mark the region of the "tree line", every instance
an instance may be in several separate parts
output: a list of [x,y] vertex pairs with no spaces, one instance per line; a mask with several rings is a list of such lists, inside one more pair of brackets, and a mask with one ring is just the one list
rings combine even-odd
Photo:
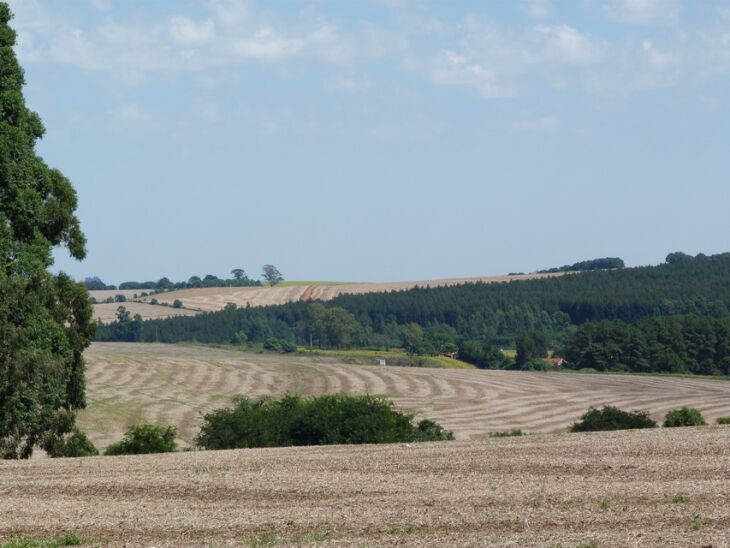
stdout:
[[721,319],[698,316],[667,316],[646,319],[633,324],[615,320],[584,324],[577,329],[565,350],[565,356],[568,367],[577,369],[590,368],[602,371],[689,373],[708,375],[724,374],[730,376],[730,318]]
[[[196,275],[190,277],[187,281],[173,282],[168,277],[163,277],[156,281],[126,281],[119,284],[119,286],[104,283],[98,276],[85,278],[83,284],[89,290],[149,290],[159,292],[182,289],[217,287],[243,287],[262,286],[261,281],[250,278],[243,268],[234,268],[231,272],[231,278],[223,279],[211,274],[207,274],[202,278]],[[285,279],[274,265],[267,264],[262,267],[261,277],[271,286],[277,285]]]
[[545,270],[540,270],[539,273],[571,272],[575,272],[597,270],[603,270],[625,268],[625,263],[621,258],[615,257],[607,257],[605,258],[601,258],[578,262],[571,265],[566,265]]
[[[579,326],[607,320],[633,324],[647,318],[670,316],[695,316],[713,319],[730,318],[730,253],[690,260],[670,261],[658,266],[592,271],[544,279],[511,281],[507,283],[472,283],[448,287],[418,287],[405,291],[340,296],[326,303],[295,303],[259,308],[237,308],[231,305],[222,311],[198,315],[141,322],[134,332],[129,325],[112,324],[101,326],[98,332],[98,341],[125,340],[170,342],[191,341],[214,343],[262,342],[274,338],[298,344],[338,348],[368,347],[375,348],[401,347],[415,354],[458,353],[459,357],[480,367],[526,366],[545,355],[547,349],[564,349],[570,345]],[[524,349],[515,364],[506,359],[499,347],[515,347]]]

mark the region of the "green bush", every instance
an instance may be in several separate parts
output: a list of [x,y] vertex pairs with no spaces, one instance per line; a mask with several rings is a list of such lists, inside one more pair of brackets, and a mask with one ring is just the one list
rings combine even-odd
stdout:
[[181,300],[179,299],[175,299],[173,302],[173,308],[182,308],[183,304]]
[[640,411],[635,411],[627,412],[612,406],[605,406],[601,409],[591,408],[581,417],[579,421],[573,424],[570,432],[608,431],[630,429],[654,428],[658,424],[649,417],[648,413]]
[[664,425],[666,427],[674,427],[697,426],[706,425],[707,423],[699,410],[685,406],[671,410],[666,415]]
[[98,450],[83,432],[75,428],[66,436],[51,435],[47,436],[43,442],[42,447],[50,457],[54,458],[65,457],[82,457],[95,456],[99,454]]
[[201,430],[196,440],[198,446],[208,449],[220,449],[287,446],[435,441],[453,439],[453,435],[431,420],[423,420],[414,427],[413,415],[397,411],[391,403],[380,397],[371,396],[325,395],[305,400],[297,395],[285,395],[280,400],[268,399],[251,400],[245,397],[235,398],[233,408],[220,409],[205,415]]
[[720,417],[716,419],[717,424],[722,425],[730,425],[730,417]]
[[117,455],[140,454],[174,452],[176,447],[175,438],[177,434],[177,429],[171,425],[166,427],[147,424],[140,424],[129,428],[122,440],[109,446],[105,451],[105,455]]
[[520,429],[513,429],[509,431],[501,431],[493,432],[489,433],[489,437],[499,438],[506,437],[517,437],[526,435],[526,433]]
[[296,352],[297,348],[295,344],[289,340],[273,338],[268,338],[264,343],[263,347],[267,350],[274,351],[282,353],[289,353]]

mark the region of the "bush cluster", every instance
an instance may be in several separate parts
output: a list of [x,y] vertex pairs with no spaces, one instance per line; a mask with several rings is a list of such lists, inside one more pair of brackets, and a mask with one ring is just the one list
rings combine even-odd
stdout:
[[60,435],[50,434],[46,436],[41,445],[48,455],[53,458],[68,457],[80,457],[97,456],[99,453],[94,445],[82,431],[74,427],[70,433],[66,435]]
[[[264,349],[277,352],[284,353],[292,353],[297,351],[297,346],[292,342],[288,340],[282,339],[273,338],[269,338],[265,340],[263,345]],[[245,333],[241,334],[245,337]]]
[[605,406],[601,409],[591,408],[575,423],[571,426],[571,432],[608,431],[617,430],[632,429],[653,428],[657,426],[657,423],[649,417],[648,413],[641,411],[633,411],[629,412],[621,410],[613,406]]
[[105,451],[105,455],[124,455],[157,453],[174,452],[176,447],[175,438],[177,434],[177,429],[172,426],[158,426],[147,424],[142,424],[129,427],[124,438],[120,441],[109,446]]
[[680,408],[669,411],[666,415],[664,423],[664,427],[674,427],[697,426],[706,425],[706,421],[699,410],[685,406]]
[[325,395],[308,399],[295,395],[286,395],[279,399],[266,399],[252,400],[245,397],[237,397],[232,408],[220,409],[205,415],[202,427],[196,441],[198,446],[208,449],[222,449],[287,446],[408,442],[450,440],[454,436],[433,421],[423,420],[414,426],[412,415],[396,410],[392,403],[381,397],[371,396]]

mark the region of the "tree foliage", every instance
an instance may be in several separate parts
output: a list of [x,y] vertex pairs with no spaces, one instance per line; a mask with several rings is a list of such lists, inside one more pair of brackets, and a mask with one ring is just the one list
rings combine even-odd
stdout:
[[122,455],[141,454],[162,453],[175,451],[176,446],[175,439],[177,435],[177,429],[172,426],[159,426],[148,424],[141,424],[129,427],[123,439],[109,446],[105,451],[105,455]]
[[245,397],[236,398],[233,407],[216,410],[205,415],[196,444],[207,449],[224,449],[286,446],[410,442],[417,441],[436,441],[453,439],[453,435],[431,420],[423,420],[414,426],[412,415],[396,410],[391,402],[379,397],[371,396],[325,395],[308,399],[295,395],[286,395],[279,399],[266,399],[252,400]]
[[671,410],[666,414],[664,424],[665,427],[675,427],[698,426],[702,426],[707,424],[699,409],[684,406],[683,407]]
[[75,213],[77,202],[76,193],[68,180],[60,171],[48,167],[35,152],[35,143],[45,133],[40,117],[27,108],[23,95],[24,75],[13,50],[16,35],[9,25],[11,13],[6,3],[0,3],[0,342],[0,454],[7,458],[29,457],[39,440],[54,428],[73,428],[73,420],[57,421],[58,412],[73,412],[85,406],[83,353],[93,334],[94,325],[86,288],[63,274],[51,275],[47,269],[53,264],[52,249],[63,245],[75,259],[84,259],[86,242]]
[[656,422],[649,417],[648,413],[641,411],[633,411],[627,412],[612,406],[605,406],[601,409],[591,408],[571,427],[571,432],[608,431],[630,429],[634,429],[653,428],[657,426]]
[[284,280],[283,276],[275,266],[270,264],[267,264],[262,267],[262,276],[272,287]]

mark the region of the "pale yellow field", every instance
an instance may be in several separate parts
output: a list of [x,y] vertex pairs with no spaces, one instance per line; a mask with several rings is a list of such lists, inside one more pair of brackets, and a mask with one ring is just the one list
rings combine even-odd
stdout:
[[222,309],[229,302],[241,306],[260,306],[281,304],[301,300],[330,300],[342,294],[358,294],[375,292],[398,291],[410,289],[416,286],[447,286],[479,281],[487,283],[504,282],[512,280],[529,279],[560,275],[563,273],[555,274],[534,274],[515,276],[499,276],[444,279],[383,283],[341,283],[329,285],[318,284],[290,286],[234,288],[210,288],[188,289],[154,295],[141,299],[148,301],[153,298],[170,302],[180,298],[185,307],[202,311],[213,311]]
[[654,419],[661,419],[668,409],[683,405],[697,406],[711,422],[718,416],[730,416],[730,382],[705,379],[615,375],[412,368],[339,364],[336,358],[247,353],[235,350],[193,346],[123,343],[95,343],[86,351],[89,408],[81,413],[79,423],[101,449],[121,437],[127,425],[142,420],[179,426],[182,441],[190,443],[196,434],[202,413],[227,405],[234,395],[264,396],[293,392],[308,394],[344,392],[388,395],[398,406],[435,420],[454,432],[458,440],[480,439],[492,432],[515,428],[544,433],[565,431],[589,406],[608,404],[650,411]]
[[672,547],[699,546],[726,547],[730,544],[730,427],[702,427],[587,434],[534,435],[521,438],[418,444],[262,449],[0,463],[0,541],[19,535],[47,541],[72,532],[93,546],[343,546],[421,546]]
[[124,306],[131,316],[139,314],[145,319],[167,318],[168,317],[184,315],[196,315],[196,311],[183,308],[176,309],[171,306],[151,305],[146,303],[133,301],[129,301],[121,303],[106,303],[93,305],[94,319],[104,323],[114,322],[117,318],[116,314],[119,306]]

